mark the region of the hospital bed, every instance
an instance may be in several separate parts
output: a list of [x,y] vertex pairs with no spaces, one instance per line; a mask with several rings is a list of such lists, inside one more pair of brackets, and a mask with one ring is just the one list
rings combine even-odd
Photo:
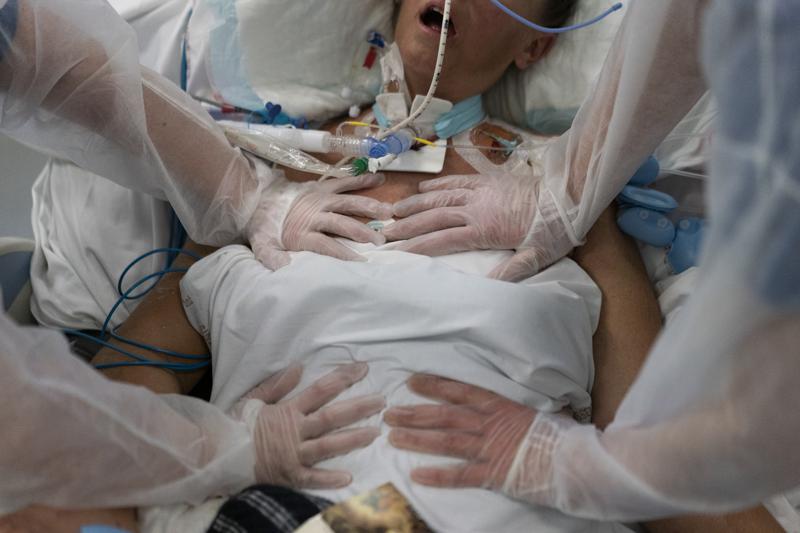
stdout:
[[[493,115],[508,120],[523,117],[526,124],[518,125],[533,127],[549,133],[559,133],[571,118],[571,114],[580,102],[585,88],[593,79],[595,69],[587,70],[575,64],[570,74],[574,77],[577,72],[583,83],[577,83],[575,79],[565,80],[557,74],[563,71],[564,57],[573,49],[581,48],[578,43],[567,43],[559,48],[559,54],[554,54],[548,63],[537,70],[536,77],[541,80],[547,80],[547,85],[534,86],[526,80],[509,79],[488,96],[487,104]],[[28,276],[34,243],[22,239],[0,238],[0,284],[4,299],[4,308],[20,323],[35,324],[30,312],[31,285]],[[199,96],[213,96],[213,89],[220,89],[221,94],[226,92],[224,87],[212,87],[206,80],[194,79],[192,75],[214,70],[227,63],[210,61],[207,68],[197,68],[189,73],[189,91]],[[262,100],[268,96],[285,103],[289,94],[298,92],[295,87],[288,85],[281,92],[278,88],[257,86],[258,80],[254,80],[254,90]],[[609,40],[613,33],[608,26],[600,26],[595,30],[609,35],[596,35],[588,32],[574,35],[578,38]],[[197,67],[207,61],[191,54],[200,54],[204,49],[198,42],[196,46],[189,46],[189,63]],[[584,62],[601,64],[602,46],[594,46],[590,48],[595,55],[582,55]],[[342,87],[332,84],[330,91],[334,100],[342,91]],[[520,82],[529,89],[522,93],[522,98],[514,98],[521,93],[515,89]],[[268,38],[281,39],[280,35],[271,36],[258,32],[264,40]],[[255,68],[248,63],[253,57],[246,57],[241,61],[247,66]],[[192,35],[202,35],[201,31],[189,31],[190,43]],[[300,60],[295,63],[307,71],[307,65]],[[272,49],[267,45],[256,47],[260,50]],[[592,2],[587,2],[589,12],[593,9]],[[151,47],[156,47],[158,40],[152,40]],[[282,69],[281,73],[286,76],[292,73]],[[125,4],[125,0],[116,0],[116,4]],[[315,101],[320,101],[320,95],[314,94]],[[659,154],[659,159],[666,159],[666,155]],[[571,91],[565,91],[563,87],[569,87]],[[540,107],[533,107],[534,101]],[[276,69],[271,69],[273,77]],[[673,167],[670,161],[666,166]]]
[[0,238],[0,290],[2,294],[3,308],[14,320],[21,324],[32,325],[36,323],[30,311],[31,286],[30,279],[30,266],[35,244],[33,240],[11,237]]

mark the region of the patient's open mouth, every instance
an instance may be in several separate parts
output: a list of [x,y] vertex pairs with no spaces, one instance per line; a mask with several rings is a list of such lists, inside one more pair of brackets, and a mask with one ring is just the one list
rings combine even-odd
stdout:
[[[425,9],[420,15],[420,21],[422,25],[437,33],[441,33],[443,22],[443,8],[433,5]],[[456,29],[451,15],[449,26],[448,35],[456,35]]]

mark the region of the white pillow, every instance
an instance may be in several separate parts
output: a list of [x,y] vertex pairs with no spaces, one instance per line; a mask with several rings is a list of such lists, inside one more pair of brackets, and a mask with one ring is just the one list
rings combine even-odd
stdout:
[[[342,114],[352,105],[370,102],[380,88],[379,68],[353,82],[351,73],[367,52],[366,36],[370,30],[378,31],[391,41],[395,6],[394,0],[197,0],[187,35],[190,72],[189,91],[195,95],[221,97],[227,102],[250,108],[261,108],[266,101],[278,103],[291,115],[322,121]],[[573,117],[599,72],[606,54],[622,20],[623,12],[617,12],[595,25],[559,36],[556,45],[544,59],[522,73],[513,67],[485,97],[487,109],[491,115],[524,128],[550,134],[560,133],[568,129]],[[609,7],[612,0],[579,0],[575,21],[592,18]],[[348,99],[341,96],[345,86],[356,89]],[[207,78],[197,71],[200,64],[206,65]]]
[[[226,102],[253,109],[261,108],[264,102],[278,102],[289,115],[321,120],[340,115],[353,105],[371,102],[381,89],[380,66],[378,60],[369,71],[362,66],[370,48],[368,37],[371,31],[377,31],[391,43],[395,5],[392,0],[197,0],[187,35],[190,68],[204,64],[213,96],[221,96]],[[203,87],[190,84],[190,93],[203,95]]]
[[[545,58],[522,72],[512,66],[502,79],[486,94],[485,101],[489,114],[524,128],[547,134],[560,134],[569,128],[577,110],[597,78],[609,49],[623,19],[624,9],[591,26],[559,35],[556,44]],[[579,0],[576,14],[570,24],[591,19],[610,7],[615,0]]]

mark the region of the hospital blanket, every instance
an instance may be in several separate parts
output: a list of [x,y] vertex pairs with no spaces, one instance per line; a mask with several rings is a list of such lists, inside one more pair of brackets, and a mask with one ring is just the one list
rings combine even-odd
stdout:
[[[473,383],[548,412],[568,408],[585,414],[590,406],[589,390],[593,380],[592,337],[598,318],[601,297],[597,286],[568,258],[523,283],[513,284],[486,279],[486,273],[508,254],[504,252],[472,252],[435,259],[364,245],[357,248],[369,259],[367,263],[343,262],[309,253],[294,253],[291,265],[276,272],[267,271],[244,246],[224,248],[195,265],[182,281],[183,302],[191,322],[206,338],[213,352],[214,384],[211,401],[226,410],[265,377],[295,361],[306,366],[300,389],[341,363],[357,360],[370,363],[369,375],[339,398],[378,392],[386,395],[388,406],[420,402],[403,384],[411,372],[430,372]],[[622,531],[621,525],[594,523],[565,516],[553,510],[536,508],[484,490],[439,491],[411,483],[407,474],[413,467],[449,461],[395,449],[386,442],[387,428],[376,415],[363,423],[380,427],[383,434],[369,447],[322,463],[322,467],[346,469],[353,473],[354,483],[342,490],[311,491],[333,501],[340,501],[391,480],[436,531]]]

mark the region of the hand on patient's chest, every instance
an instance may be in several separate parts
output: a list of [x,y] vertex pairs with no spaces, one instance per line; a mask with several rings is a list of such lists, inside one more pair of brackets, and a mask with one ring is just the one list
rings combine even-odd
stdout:
[[[393,203],[418,193],[419,183],[426,180],[449,175],[460,174],[475,174],[475,169],[453,150],[448,150],[443,170],[440,174],[429,174],[406,172],[384,172],[387,181],[379,187],[348,193],[369,197],[385,202]],[[289,181],[305,182],[315,180],[319,176],[290,169],[283,169]],[[324,161],[334,163],[339,159],[339,155],[323,154],[314,155]]]
[[[384,172],[386,179],[384,184],[375,188],[347,193],[369,197],[384,202],[394,203],[418,193],[419,183],[426,180],[452,175],[462,175],[475,174],[476,170],[452,147],[452,140],[450,140],[442,172],[438,174],[428,174],[408,172]],[[497,143],[492,140],[492,136],[510,139],[516,138],[516,134],[509,132],[494,124],[485,123],[476,127],[470,135],[472,143],[478,146],[496,147]],[[287,178],[291,181],[303,182],[315,180],[319,176],[290,169],[284,169]],[[338,154],[314,154],[322,161],[333,164],[341,158]],[[489,152],[489,159],[496,164],[502,164],[506,158],[503,152]],[[335,130],[335,124],[324,128],[331,131]],[[484,135],[483,132],[489,132],[491,136]]]

